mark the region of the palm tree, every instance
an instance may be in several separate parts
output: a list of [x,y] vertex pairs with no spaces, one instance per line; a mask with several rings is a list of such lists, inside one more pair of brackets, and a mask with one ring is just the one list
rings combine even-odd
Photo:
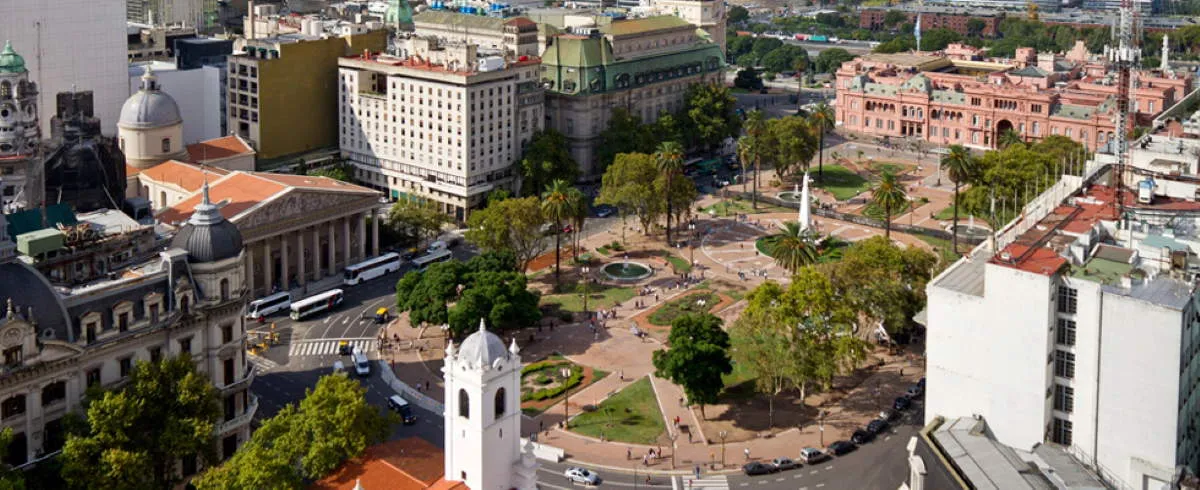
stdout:
[[818,148],[819,161],[817,182],[820,182],[823,176],[823,147],[824,137],[827,132],[833,130],[835,126],[835,116],[832,108],[824,102],[820,102],[809,116],[809,124],[817,131],[819,147]]
[[814,263],[817,257],[817,250],[810,234],[806,231],[802,231],[798,222],[787,222],[782,225],[779,233],[768,236],[764,240],[764,247],[778,265],[792,273],[807,265]]
[[564,220],[570,219],[572,212],[571,194],[572,188],[565,180],[557,179],[547,186],[546,190],[542,195],[542,210],[546,217],[554,223],[555,249],[555,275],[556,287],[560,286],[560,241]]
[[799,111],[803,104],[802,90],[803,86],[804,74],[808,67],[809,61],[807,55],[794,58],[793,67],[796,73],[798,87],[797,94],[797,110]]
[[670,197],[670,191],[672,187],[674,177],[682,170],[683,160],[683,148],[677,141],[665,141],[658,146],[655,156],[659,171],[666,176],[666,191],[663,196],[666,201],[666,239],[668,246],[672,246],[671,233],[671,225],[672,205]]
[[902,185],[891,171],[885,171],[881,179],[872,190],[872,200],[873,204],[882,209],[885,215],[885,237],[890,240],[890,231],[891,219],[894,212],[904,209],[908,204],[908,197]]
[[579,238],[589,212],[586,196],[577,188],[571,187],[569,196],[571,207],[570,220],[572,220],[574,241],[573,252],[573,258],[578,260]]
[[958,253],[957,239],[959,212],[959,197],[961,185],[969,180],[977,171],[978,162],[972,156],[967,148],[961,145],[953,145],[948,148],[948,152],[942,159],[940,163],[946,170],[950,179],[954,184],[953,220],[952,233],[952,245],[954,253]]
[[745,124],[746,134],[751,140],[748,145],[749,152],[754,164],[754,170],[752,194],[752,208],[757,210],[757,191],[759,179],[759,173],[763,149],[762,144],[762,137],[766,129],[766,122],[763,114],[759,109],[748,112]]
[[997,143],[1000,148],[1006,148],[1015,144],[1024,144],[1024,140],[1016,130],[1010,128],[1000,134]]

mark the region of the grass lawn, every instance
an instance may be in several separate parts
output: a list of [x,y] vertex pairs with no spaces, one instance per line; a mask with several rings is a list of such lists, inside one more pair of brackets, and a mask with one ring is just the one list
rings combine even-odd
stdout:
[[870,165],[872,172],[881,175],[886,171],[898,176],[908,172],[913,166],[891,162],[872,162]]
[[[935,213],[934,218],[938,220],[949,221],[953,219],[954,208],[953,204]],[[959,217],[960,221],[966,221],[968,217],[968,213],[964,210],[959,212]]]
[[[684,297],[675,299],[661,306],[648,317],[649,323],[659,326],[670,326],[674,319],[685,314],[694,313],[705,313],[721,301],[717,293],[705,292],[697,294],[690,294]],[[697,305],[697,301],[702,299],[706,301],[704,306]]]
[[668,252],[664,252],[665,258],[671,265],[676,272],[681,273],[691,272],[691,265],[688,260],[674,255]]
[[[633,288],[612,286],[601,284],[594,284],[588,287],[588,309],[592,311],[603,308],[611,308],[615,302],[625,302],[633,298],[635,292]],[[583,285],[577,285],[574,293],[546,295],[541,298],[540,304],[544,306],[557,305],[558,310],[573,312],[583,312]]]
[[665,431],[665,424],[655,395],[648,377],[643,377],[601,403],[595,411],[582,413],[570,422],[571,428],[578,433],[593,437],[619,442],[642,444],[655,444]]
[[729,199],[706,207],[701,210],[702,214],[724,217],[739,214],[773,213],[782,212],[795,212],[793,210],[786,208],[770,205],[760,200],[759,205],[757,210],[753,210],[751,201],[745,200]]
[[724,386],[724,390],[721,396],[726,399],[744,399],[756,396],[758,394],[755,389],[755,377],[749,370],[739,363],[733,362],[733,369],[730,374],[722,375],[722,381]]
[[870,186],[868,181],[859,175],[840,165],[826,165],[824,169],[824,178],[820,183],[814,184],[819,188],[823,189],[834,195],[837,200],[842,201],[847,200],[869,189]]

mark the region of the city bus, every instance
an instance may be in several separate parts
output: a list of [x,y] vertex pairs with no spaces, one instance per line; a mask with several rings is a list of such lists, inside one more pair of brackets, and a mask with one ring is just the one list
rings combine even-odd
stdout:
[[387,253],[372,259],[349,266],[344,269],[344,285],[351,286],[385,275],[385,274],[398,271],[402,263],[402,259],[400,255],[396,253]]
[[252,301],[247,307],[246,319],[261,319],[280,311],[289,309],[291,305],[291,295],[287,292],[280,292]]
[[433,251],[423,256],[417,258],[412,261],[414,267],[418,270],[423,271],[431,264],[439,262],[445,262],[452,259],[451,251],[444,249],[439,250]]
[[340,289],[334,289],[304,299],[291,304],[291,312],[290,317],[294,320],[300,320],[313,314],[328,310],[332,310],[343,302],[344,292]]

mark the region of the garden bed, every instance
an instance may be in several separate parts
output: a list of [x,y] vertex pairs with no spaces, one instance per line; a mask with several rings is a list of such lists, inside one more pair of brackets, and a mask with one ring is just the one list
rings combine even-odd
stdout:
[[[529,364],[522,369],[521,408],[524,413],[531,416],[539,414],[563,399],[567,391],[575,392],[603,378],[607,373],[603,371],[575,364],[560,356],[552,356],[545,360]],[[564,379],[560,370],[569,366],[572,374]]]
[[[655,308],[645,319],[654,326],[666,327],[670,326],[673,320],[685,314],[706,313],[710,311],[722,302],[720,295],[714,291],[702,290],[669,301]],[[699,304],[701,300],[705,301],[703,305]]]

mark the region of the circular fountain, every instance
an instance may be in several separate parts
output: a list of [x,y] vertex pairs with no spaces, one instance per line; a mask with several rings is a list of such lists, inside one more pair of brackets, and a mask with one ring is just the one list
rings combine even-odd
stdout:
[[986,226],[976,224],[973,214],[968,218],[967,222],[959,222],[956,229],[953,224],[947,227],[947,231],[952,233],[956,231],[959,237],[971,239],[982,239],[987,237],[992,231]]
[[799,187],[798,183],[793,191],[784,191],[777,194],[777,198],[783,201],[790,203],[801,203],[803,200],[803,194]]
[[604,265],[601,269],[603,273],[613,280],[627,282],[635,282],[650,277],[653,273],[651,269],[646,265],[626,260],[624,261],[611,263]]

